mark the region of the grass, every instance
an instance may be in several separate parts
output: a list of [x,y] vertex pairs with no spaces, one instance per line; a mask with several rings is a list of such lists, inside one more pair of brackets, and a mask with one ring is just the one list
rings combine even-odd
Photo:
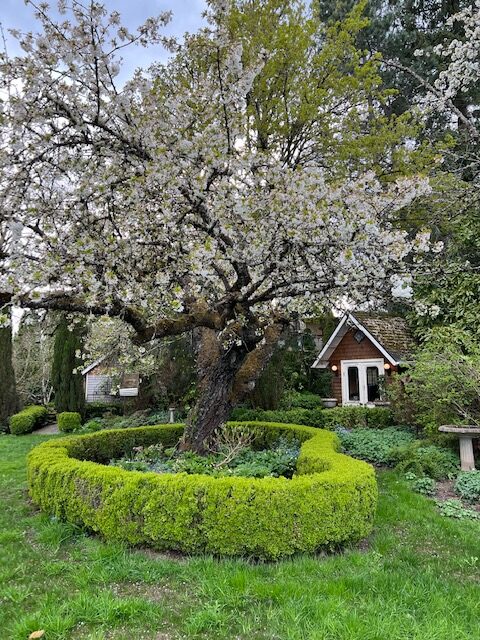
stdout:
[[45,640],[73,639],[80,640],[175,640],[183,638],[204,638],[210,640],[463,640],[477,638],[480,612],[480,522],[456,521],[440,517],[433,502],[410,491],[406,483],[392,472],[383,472],[379,478],[381,494],[376,529],[368,543],[335,556],[301,557],[276,564],[252,564],[247,561],[219,560],[210,557],[176,558],[106,543],[70,525],[49,519],[35,510],[26,497],[25,456],[29,449],[49,436],[0,436],[0,619],[1,637],[10,640],[26,640],[32,631],[45,629]]

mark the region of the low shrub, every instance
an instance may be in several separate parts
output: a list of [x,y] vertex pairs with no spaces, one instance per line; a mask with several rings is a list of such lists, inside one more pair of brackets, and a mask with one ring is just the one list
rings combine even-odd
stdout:
[[414,474],[408,471],[405,478],[410,481],[410,486],[412,490],[416,492],[427,496],[431,496],[435,494],[436,486],[436,482],[432,478],[426,477],[418,477]]
[[414,436],[409,432],[392,427],[380,430],[372,429],[359,429],[350,431],[342,428],[336,429],[344,450],[351,456],[376,464],[383,464],[387,465],[392,463],[392,451],[400,446],[414,441]]
[[43,406],[32,405],[25,408],[18,413],[11,416],[9,420],[10,432],[16,435],[30,433],[43,425],[47,417],[47,409]]
[[229,428],[248,428],[254,434],[256,447],[262,448],[282,437],[289,441],[297,440],[302,443],[294,477],[290,480],[285,478],[212,477],[204,475],[142,473],[100,464],[124,455],[135,447],[161,443],[165,448],[175,446],[183,431],[182,425],[165,425],[119,430],[105,430],[91,434],[52,440],[32,449],[28,459],[28,482],[32,499],[45,511],[59,518],[101,533],[105,538],[136,545],[149,545],[158,550],[175,550],[189,553],[202,552],[224,555],[243,555],[272,559],[300,552],[314,552],[323,547],[330,547],[361,539],[371,532],[376,506],[377,490],[374,472],[370,465],[338,453],[339,441],[334,433],[296,425],[246,423],[230,423]]
[[472,509],[465,508],[460,500],[454,499],[447,499],[449,500],[441,501],[437,500],[436,503],[441,516],[465,520],[480,520],[480,513]]
[[80,413],[74,412],[63,412],[57,415],[57,423],[58,427],[61,432],[72,432],[81,429],[81,417]]
[[455,484],[455,491],[465,500],[473,502],[480,500],[480,471],[476,470],[465,472],[460,473]]
[[390,453],[390,463],[399,471],[403,473],[407,472],[411,472],[420,477],[427,476],[436,480],[456,477],[459,467],[459,460],[457,455],[451,451],[434,445],[425,444],[425,441],[417,440],[404,446],[394,448]]
[[246,443],[242,448],[238,447],[235,451],[219,451],[213,452],[208,455],[201,455],[187,451],[181,451],[175,448],[165,450],[162,444],[158,444],[135,448],[134,452],[118,460],[113,460],[110,464],[129,470],[150,471],[157,473],[175,473],[206,474],[214,477],[231,476],[254,477],[284,477],[291,478],[294,474],[299,453],[299,441],[288,441],[281,438],[268,449],[255,450]]
[[281,398],[280,407],[283,410],[298,409],[296,408],[307,409],[313,409],[322,408],[322,399],[319,395],[307,392],[290,391]]
[[123,405],[124,404],[120,403],[89,402],[91,403],[86,403],[84,412],[85,416],[85,420],[87,421],[93,418],[102,417],[106,414],[110,414],[119,416],[123,415]]
[[169,422],[169,413],[165,411],[158,411],[154,412],[148,411],[137,411],[127,416],[105,415],[102,417],[93,418],[84,424],[81,432],[88,433],[98,431],[102,429],[135,428],[135,427],[164,424]]
[[274,410],[266,411],[241,408],[235,409],[232,413],[232,419],[239,421],[261,421],[305,425],[333,430],[339,426],[350,429],[363,428],[384,429],[392,426],[393,422],[391,411],[384,407],[369,408],[365,407],[339,407],[331,409],[325,409],[318,407],[313,409],[301,408],[294,408],[287,410]]

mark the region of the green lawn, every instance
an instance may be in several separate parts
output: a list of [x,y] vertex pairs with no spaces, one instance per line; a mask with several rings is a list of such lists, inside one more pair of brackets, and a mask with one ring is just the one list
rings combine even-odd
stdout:
[[480,636],[480,523],[471,521],[459,522],[438,517],[433,502],[413,493],[391,472],[380,475],[380,503],[375,533],[362,549],[350,549],[341,555],[311,558],[303,557],[276,564],[251,564],[245,561],[220,561],[208,557],[176,559],[146,551],[134,551],[84,535],[81,531],[38,514],[26,498],[25,453],[47,436],[0,437],[0,624],[2,640],[26,640],[30,632],[45,628],[45,640],[62,639],[168,640],[182,638],[198,638],[240,640],[472,640]]

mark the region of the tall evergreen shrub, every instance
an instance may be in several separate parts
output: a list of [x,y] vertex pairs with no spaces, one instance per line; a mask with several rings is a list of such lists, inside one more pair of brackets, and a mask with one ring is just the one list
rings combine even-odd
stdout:
[[74,328],[69,328],[69,322],[65,316],[61,316],[56,329],[52,369],[52,385],[54,389],[54,400],[57,413],[68,411],[73,412],[84,413],[85,398],[82,373],[76,371],[81,365],[81,361],[77,356],[77,351],[82,349],[84,330],[76,324]]
[[[0,325],[0,430],[8,424],[8,418],[16,412],[17,408],[17,400],[15,379],[15,375],[12,360],[12,331],[11,324],[4,326]],[[0,295],[0,315],[6,314],[9,321],[10,310],[9,299]]]

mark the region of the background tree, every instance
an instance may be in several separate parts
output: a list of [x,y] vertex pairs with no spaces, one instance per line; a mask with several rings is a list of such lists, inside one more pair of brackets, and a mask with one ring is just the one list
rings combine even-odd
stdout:
[[425,179],[414,175],[420,163],[410,162],[408,118],[386,118],[378,106],[386,99],[379,87],[378,60],[366,58],[354,45],[364,21],[357,9],[341,24],[326,28],[297,1],[209,1],[208,27],[174,47],[170,62],[139,73],[123,87],[118,86],[118,50],[129,43],[160,42],[159,28],[167,18],[151,19],[134,35],[120,25],[118,14],[110,14],[96,1],[85,6],[74,0],[59,5],[71,17],[57,24],[41,4],[37,10],[42,32],[18,36],[25,55],[1,61],[6,98],[0,164],[2,179],[0,203],[11,219],[21,224],[26,241],[17,243],[8,262],[17,300],[27,306],[120,317],[131,325],[138,343],[199,330],[197,401],[187,423],[183,445],[202,452],[209,437],[228,417],[232,406],[253,388],[289,321],[306,303],[327,307],[339,300],[377,300],[390,293],[391,280],[415,245],[392,224],[395,212],[429,189]]
[[[371,53],[380,52],[386,62],[398,62],[397,66],[387,64],[382,67],[381,72],[385,85],[396,90],[388,104],[388,109],[399,114],[410,110],[419,95],[419,81],[413,74],[417,74],[432,85],[445,67],[445,60],[435,49],[439,45],[464,35],[460,23],[450,24],[449,19],[463,9],[472,8],[475,4],[474,0],[370,0],[365,6],[365,13],[370,23],[358,33],[358,47]],[[356,0],[317,0],[316,6],[322,19],[326,21],[343,20],[357,3]],[[455,97],[455,103],[465,113],[468,105],[479,100],[479,87],[470,87],[468,91]],[[444,136],[445,119],[438,114],[429,121],[428,135]],[[425,55],[421,56],[416,55],[416,50],[422,50]]]
[[82,361],[80,356],[83,344],[83,328],[78,324],[72,324],[63,313],[56,327],[54,344],[51,380],[54,392],[54,400],[57,413],[66,411],[84,413],[85,395],[83,378],[80,372]]
[[30,312],[23,315],[17,332],[13,340],[13,359],[16,376],[17,391],[21,404],[46,404],[50,402],[53,392],[51,380],[54,326],[50,314],[44,314],[36,312]]
[[[15,378],[15,374],[12,361],[12,327],[10,315],[11,311],[10,296],[0,294],[0,395],[0,430],[4,429],[8,424],[8,418],[17,410],[17,399]],[[3,315],[3,322],[1,319]]]

